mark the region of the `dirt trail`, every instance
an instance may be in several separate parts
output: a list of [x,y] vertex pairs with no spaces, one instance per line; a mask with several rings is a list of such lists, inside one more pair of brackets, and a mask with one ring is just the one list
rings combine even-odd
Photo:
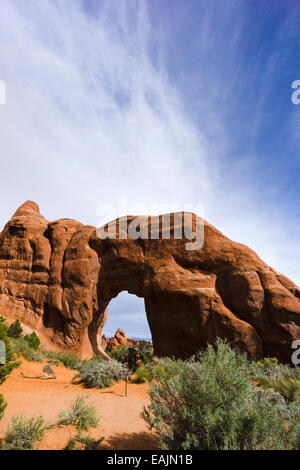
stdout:
[[[147,392],[148,388],[146,384],[128,384],[128,396],[124,397],[125,382],[117,383],[111,387],[99,390],[95,389],[87,389],[81,384],[72,384],[71,380],[77,371],[70,370],[62,366],[52,366],[57,378],[56,380],[25,379],[21,377],[21,371],[24,375],[31,376],[40,375],[44,365],[43,363],[29,362],[23,359],[20,367],[12,372],[6,381],[0,388],[0,393],[3,393],[8,404],[3,418],[0,422],[0,439],[4,434],[13,414],[36,415],[42,415],[50,424],[54,424],[60,411],[66,410],[77,396],[85,394],[89,396],[89,402],[94,404],[100,417],[100,422],[97,428],[91,430],[91,435],[96,438],[106,437],[100,448],[107,449],[130,450],[157,449],[157,441],[155,435],[149,432],[145,423],[139,416],[144,406],[150,402]],[[63,449],[68,441],[76,432],[75,428],[70,427],[51,429],[36,448],[42,449]]]

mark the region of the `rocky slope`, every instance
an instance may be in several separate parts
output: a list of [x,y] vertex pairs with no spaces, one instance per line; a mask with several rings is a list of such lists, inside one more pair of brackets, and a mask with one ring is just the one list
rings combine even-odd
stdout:
[[[124,290],[144,298],[147,316],[152,335],[156,355],[172,355],[185,358],[196,352],[218,336],[225,338],[238,350],[247,351],[252,357],[275,356],[286,362],[290,362],[292,341],[300,338],[300,290],[294,283],[268,266],[249,248],[230,240],[205,221],[204,230],[205,239],[203,249],[186,251],[185,247],[186,239],[114,239],[99,240],[95,228],[66,218],[49,223],[40,213],[38,205],[28,200],[16,212],[0,234],[0,312],[10,319],[18,318],[25,324],[35,329],[46,342],[62,349],[77,351],[87,355],[93,352],[102,354],[101,335],[110,300]],[[174,227],[174,220],[172,216],[171,234]]]
[[123,330],[119,328],[116,332],[114,336],[108,339],[106,343],[106,349],[107,351],[111,351],[118,348],[118,346],[126,346],[128,345],[128,341],[125,333],[124,330]]

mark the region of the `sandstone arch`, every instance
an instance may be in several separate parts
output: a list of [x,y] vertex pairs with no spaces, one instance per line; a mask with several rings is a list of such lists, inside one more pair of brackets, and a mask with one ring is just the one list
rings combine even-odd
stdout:
[[268,266],[248,247],[231,241],[208,223],[204,225],[205,240],[202,250],[185,250],[185,240],[99,239],[93,226],[85,226],[74,220],[66,219],[50,222],[40,215],[38,205],[28,200],[16,212],[6,225],[0,237],[0,312],[13,320],[17,317],[26,324],[36,329],[48,345],[89,354],[102,351],[99,342],[99,330],[103,325],[110,300],[124,290],[144,298],[147,317],[151,331],[156,355],[172,355],[185,358],[196,352],[218,336],[225,337],[235,348],[248,352],[252,357],[275,356],[286,362],[290,361],[292,340],[300,338],[300,290],[295,284]]

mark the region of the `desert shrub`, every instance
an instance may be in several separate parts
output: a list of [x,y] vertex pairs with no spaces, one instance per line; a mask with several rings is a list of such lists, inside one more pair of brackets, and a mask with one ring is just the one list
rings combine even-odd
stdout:
[[127,370],[122,364],[115,360],[106,361],[98,359],[97,360],[83,361],[82,362],[79,367],[79,373],[74,376],[73,379],[74,380],[80,377],[87,387],[92,388],[101,388],[108,387],[112,385],[114,381],[120,380],[120,372]]
[[[3,384],[7,377],[12,371],[14,368],[19,366],[19,362],[14,362],[14,353],[10,341],[8,337],[8,327],[5,321],[5,317],[0,316],[0,340],[5,349],[3,352],[3,359],[1,356],[1,360],[4,359],[4,364],[0,363],[0,385]],[[7,404],[2,394],[0,394],[0,421],[4,414]]]
[[23,332],[23,330],[20,323],[18,319],[16,319],[16,321],[12,323],[8,329],[8,336],[12,338],[20,338]]
[[286,402],[290,403],[294,401],[300,401],[300,381],[295,379],[281,379],[277,380],[269,378],[264,376],[261,376],[257,378],[259,384],[264,390],[271,389],[279,393],[283,397]]
[[257,384],[263,388],[264,390],[271,389],[272,389],[272,387],[273,381],[268,377],[261,375],[263,376],[257,376],[256,379]]
[[7,406],[7,404],[5,400],[3,395],[1,393],[0,395],[0,420],[1,420],[4,414],[4,412]]
[[14,352],[12,348],[11,342],[8,336],[8,327],[5,321],[5,317],[0,316],[0,341],[4,342],[5,350],[5,364],[0,364],[0,385],[5,381],[7,377],[12,371],[12,370],[20,365],[20,363],[15,361]]
[[277,382],[277,383],[275,387],[275,391],[278,391],[285,399],[288,403],[292,403],[291,402],[300,400],[300,380],[292,379],[282,379]]
[[153,350],[149,342],[143,340],[138,347],[134,346],[123,346],[119,345],[115,350],[108,352],[111,358],[127,366],[130,370],[135,371],[142,363],[145,364],[149,363],[152,359],[153,355]]
[[103,441],[104,437],[102,437],[99,439],[95,439],[88,435],[89,436],[83,436],[79,433],[71,439],[70,439],[65,448],[65,450],[97,450],[102,441]]
[[267,357],[262,360],[257,362],[253,362],[250,364],[250,368],[254,377],[261,377],[263,376],[267,378],[272,380],[287,379],[296,379],[300,380],[300,367],[293,367],[287,364],[282,364],[278,362],[277,358],[271,358]]
[[152,363],[148,365],[151,375],[154,380],[158,380],[172,376],[176,375],[180,372],[183,361],[181,360],[176,360],[169,358],[154,358]]
[[152,368],[151,367],[151,372],[152,376],[155,380],[159,380],[166,377],[170,374],[168,374],[166,368],[161,364],[154,364]]
[[266,357],[256,363],[257,366],[265,370],[272,370],[277,369],[279,365],[278,360],[276,357]]
[[37,351],[39,348],[40,344],[40,340],[38,336],[35,332],[30,333],[32,334],[26,335],[25,334],[24,339],[33,350]]
[[153,351],[153,348],[151,343],[149,342],[151,341],[143,340],[139,340],[138,349],[142,350],[146,350]]
[[275,391],[271,388],[265,390],[265,397],[270,404],[277,406],[286,406],[285,400],[283,396],[279,393]]
[[284,402],[280,402],[275,405],[276,410],[277,410],[281,417],[285,422],[286,427],[289,432],[289,438],[292,448],[295,449],[300,450],[300,405],[294,402],[288,403]]
[[151,374],[149,370],[144,366],[140,366],[131,377],[131,382],[136,383],[144,383],[151,380]]
[[132,346],[123,346],[119,345],[117,348],[109,352],[108,353],[111,358],[127,366],[130,370],[135,371],[139,365],[139,364],[136,362],[140,360],[140,355],[138,349]]
[[99,421],[95,407],[86,403],[87,396],[79,396],[72,404],[70,408],[66,411],[60,412],[58,419],[58,425],[67,425],[74,424],[78,430],[87,430],[91,427],[96,427]]
[[140,353],[141,359],[143,364],[147,364],[151,362],[153,359],[153,348],[150,342],[148,341],[140,341],[139,346],[138,344],[138,349]]
[[211,345],[196,358],[186,361],[180,361],[173,375],[162,376],[151,386],[150,395],[151,401],[149,406],[143,410],[142,416],[151,429],[155,429],[159,436],[162,449],[172,450],[213,449],[282,449],[295,447],[295,422],[289,421],[288,427],[277,409],[266,399],[264,390],[253,385],[249,363],[244,355],[238,355],[224,342],[218,339],[215,350]]
[[12,418],[11,424],[8,427],[5,437],[5,441],[4,450],[30,450],[34,449],[35,443],[43,438],[48,428],[47,424],[46,426],[42,416],[36,417],[33,416],[28,418],[21,415],[17,415]]
[[16,339],[12,339],[12,346],[14,351],[17,356],[21,356],[25,358],[26,360],[31,361],[41,362],[43,361],[45,357],[43,353],[41,351],[33,349],[25,338],[20,338]]
[[51,359],[57,361],[62,364],[66,367],[73,370],[77,370],[80,365],[81,361],[81,359],[79,355],[75,353],[70,352],[58,351],[48,351],[50,352],[45,352],[45,356],[49,359]]
[[153,361],[145,365],[141,365],[135,372],[131,377],[131,381],[137,383],[142,383],[146,381],[158,380],[175,375],[179,372],[180,368],[181,360],[175,360],[168,358],[154,358]]
[[127,365],[128,369],[134,371],[138,368],[142,361],[141,362],[141,357],[140,352],[137,347],[129,346],[125,346],[124,349],[125,356],[123,361],[120,361],[125,365]]

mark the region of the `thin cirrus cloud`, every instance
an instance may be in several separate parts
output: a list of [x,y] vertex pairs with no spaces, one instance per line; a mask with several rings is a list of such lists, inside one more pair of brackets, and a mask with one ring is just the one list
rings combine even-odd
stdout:
[[[156,28],[166,32],[169,47],[168,68],[170,77],[180,90],[184,108],[199,133],[205,136],[210,151],[209,158],[213,160],[215,172],[212,178],[213,195],[204,199],[205,214],[207,219],[233,239],[249,245],[268,263],[299,283],[300,275],[298,264],[300,249],[299,179],[300,175],[298,141],[300,133],[297,126],[300,110],[291,103],[291,84],[299,75],[296,58],[299,57],[300,39],[298,24],[299,6],[294,2],[277,1],[271,4],[266,0],[258,2],[242,2],[238,0],[222,1],[188,0],[185,8],[179,0],[174,0],[172,5],[175,9],[170,20],[169,7],[156,12]],[[156,7],[162,4],[157,0],[153,0]]]
[[[233,0],[226,2],[200,0],[187,2],[189,10],[176,0],[172,2],[125,0],[108,1],[2,0],[0,7],[0,79],[6,82],[7,104],[0,107],[1,169],[0,221],[3,226],[17,206],[28,198],[40,203],[41,212],[50,220],[70,216],[85,223],[98,225],[100,204],[110,203],[117,206],[120,197],[126,197],[130,206],[143,203],[150,213],[155,204],[170,205],[203,204],[206,218],[233,239],[251,246],[269,264],[300,283],[299,260],[300,217],[290,176],[282,171],[284,147],[278,150],[274,117],[278,114],[280,133],[286,137],[290,157],[287,168],[294,159],[293,146],[299,135],[299,113],[290,107],[290,89],[274,103],[271,96],[278,77],[285,77],[280,91],[291,81],[287,71],[287,44],[295,27],[293,11],[288,9],[281,26],[264,24],[262,11],[253,12],[248,3]],[[132,320],[129,310],[138,317],[142,305],[130,301],[126,309],[123,300],[123,311]],[[285,107],[286,122],[293,124],[283,129],[279,106]],[[262,35],[267,28],[273,33],[263,40]],[[116,299],[115,311],[122,311],[121,303]]]
[[[211,179],[204,136],[198,134],[183,114],[177,90],[169,82],[162,65],[154,65],[151,55],[157,52],[151,49],[146,12],[140,6],[143,2],[117,2],[125,8],[113,8],[115,14],[112,19],[111,2],[103,3],[97,17],[90,17],[79,2],[5,2],[1,3],[1,67],[8,89],[7,106],[1,110],[1,126],[4,143],[4,170],[8,175],[14,173],[14,194],[11,199],[12,205],[29,197],[38,201],[48,218],[71,216],[96,225],[96,211],[99,203],[116,203],[119,196],[125,195],[131,202],[156,203],[192,203],[196,183],[190,177],[190,165],[204,177],[197,184],[197,191],[207,195]],[[7,214],[2,200],[2,218]],[[126,5],[137,6],[127,10]]]

